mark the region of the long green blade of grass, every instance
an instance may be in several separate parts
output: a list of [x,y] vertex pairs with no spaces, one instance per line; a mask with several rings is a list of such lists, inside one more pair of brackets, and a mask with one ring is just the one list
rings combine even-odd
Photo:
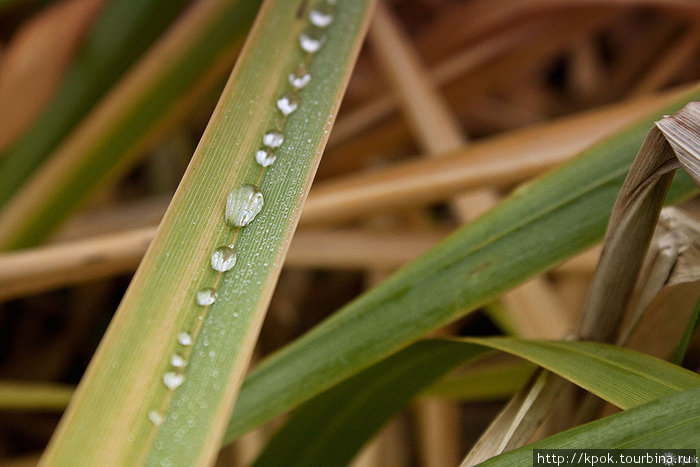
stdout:
[[63,80],[55,96],[37,121],[6,151],[0,157],[0,207],[4,206],[52,150],[93,105],[170,23],[186,4],[185,0],[115,0],[107,3],[85,41],[78,55]]
[[278,465],[312,466],[319,465],[342,465],[348,462],[382,425],[419,393],[452,368],[477,356],[489,349],[499,349],[519,356],[544,367],[598,395],[609,402],[624,408],[638,406],[692,388],[700,388],[700,376],[682,368],[630,350],[603,344],[572,342],[533,341],[508,338],[473,338],[475,339],[420,341],[326,391],[302,405],[268,443],[256,462],[257,466]]
[[173,114],[182,115],[184,105],[197,103],[196,95],[189,96],[188,91],[202,81],[215,82],[210,76],[212,69],[217,73],[220,60],[228,61],[232,50],[239,48],[260,4],[260,0],[206,0],[193,5],[173,27],[114,89],[104,101],[49,159],[17,193],[0,214],[0,249],[12,249],[35,245],[44,239],[73,211],[104,185],[124,174],[133,164],[145,145],[173,119]]
[[366,441],[385,423],[423,389],[456,366],[481,355],[489,349],[475,345],[458,342],[436,340],[418,342],[323,393],[302,406],[267,444],[265,449],[253,465],[260,466],[286,465],[291,466],[346,465]]
[[696,304],[696,305],[687,325],[680,342],[673,354],[670,360],[678,365],[682,364],[684,358],[688,348],[700,322],[700,299]]
[[522,357],[567,379],[624,410],[687,389],[700,386],[700,375],[664,361],[626,349],[609,345],[589,342],[530,341],[506,338],[489,338],[487,339],[465,339],[466,342],[476,343],[500,350]]
[[443,398],[467,402],[505,400],[517,392],[528,380],[534,373],[536,366],[526,361],[516,361],[518,362],[499,363],[483,367],[470,368],[451,376],[442,379],[429,387],[423,395],[427,397]]
[[[269,418],[293,407],[416,340],[428,332],[495,298],[506,290],[591,245],[602,237],[614,202],[625,175],[654,119],[665,113],[672,113],[688,101],[700,97],[700,92],[697,88],[681,101],[587,151],[571,163],[543,178],[520,189],[499,206],[463,229],[375,288],[354,301],[299,339],[262,363],[246,379],[227,432],[229,441]],[[684,174],[679,174],[668,198],[677,200],[693,192],[695,184]]]
[[654,401],[591,423],[586,424],[493,458],[478,465],[485,466],[505,466],[509,467],[524,466],[533,466],[533,449],[693,449],[700,445],[700,389],[695,388]]
[[62,385],[39,383],[28,383],[22,382],[0,381],[0,410],[26,410],[60,412],[65,409],[73,393],[74,388],[67,385]]
[[[310,26],[309,13],[315,6],[304,0],[278,0],[265,2],[208,127],[168,211],[68,409],[45,454],[45,465],[209,465],[217,452],[285,254],[360,45],[371,11],[372,1],[338,1],[331,24],[324,29]],[[289,77],[302,63],[312,78],[300,91],[293,91]],[[256,162],[256,153],[262,146],[277,147],[275,163],[264,168]],[[298,96],[298,109],[286,117],[281,110],[288,110]],[[265,202],[263,206],[249,184],[257,184]],[[230,244],[238,256],[234,266],[226,248]],[[231,223],[244,225],[233,227],[225,221],[225,211]],[[290,92],[297,96],[279,100]]]

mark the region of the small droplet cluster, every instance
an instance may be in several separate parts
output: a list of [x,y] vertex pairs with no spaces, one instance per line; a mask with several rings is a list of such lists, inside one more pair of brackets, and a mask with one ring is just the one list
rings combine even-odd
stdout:
[[[333,22],[335,0],[320,0],[310,9],[308,17],[310,24],[299,36],[299,45],[306,57],[288,76],[289,88],[276,101],[276,107],[281,115],[274,128],[264,133],[262,137],[262,145],[254,152],[254,159],[263,169],[258,178],[258,183],[267,167],[272,166],[277,159],[277,151],[284,143],[283,131],[287,118],[298,109],[301,104],[300,91],[308,85],[312,78],[308,69],[313,55],[321,49],[325,41],[325,29]],[[185,382],[184,369],[188,363],[187,356],[200,328],[208,307],[216,302],[218,294],[214,287],[205,287],[196,292],[195,302],[204,309],[198,318],[199,324],[193,334],[186,332],[179,332],[176,338],[182,352],[173,354],[169,362],[171,369],[163,374],[162,381],[169,391],[174,391]],[[261,211],[264,205],[263,194],[255,184],[243,184],[230,192],[226,200],[225,213],[226,222],[234,226],[236,238],[240,229],[250,224]],[[232,270],[236,266],[237,256],[234,248],[235,237],[230,245],[217,247],[210,257],[211,268],[218,273],[225,273]],[[148,415],[149,420],[157,427],[166,419],[161,412],[153,410]]]

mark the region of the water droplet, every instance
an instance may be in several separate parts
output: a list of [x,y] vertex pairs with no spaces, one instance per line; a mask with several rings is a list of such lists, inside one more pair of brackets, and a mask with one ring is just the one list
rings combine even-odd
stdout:
[[263,135],[263,144],[271,148],[277,148],[281,146],[284,140],[283,135],[279,131],[273,130]]
[[212,288],[205,288],[198,291],[196,295],[196,300],[198,305],[205,306],[213,304],[216,300],[218,296],[217,292]]
[[228,196],[227,200],[225,216],[227,221],[235,226],[242,227],[248,225],[257,215],[262,209],[264,204],[262,192],[256,187],[250,184],[245,184],[232,191]]
[[300,101],[297,95],[292,93],[285,93],[277,102],[277,108],[281,111],[283,115],[287,116],[294,112],[298,107]]
[[156,426],[160,426],[163,423],[164,419],[163,415],[161,414],[157,411],[153,410],[149,412],[148,417],[151,422]]
[[303,88],[311,81],[311,76],[304,65],[300,65],[294,72],[290,73],[289,78],[289,82],[294,88],[298,90]]
[[183,368],[186,366],[187,362],[183,357],[177,354],[173,354],[171,358],[170,362],[173,367],[179,368]]
[[257,163],[263,167],[267,167],[273,164],[276,159],[276,155],[274,151],[270,149],[266,148],[261,148],[256,151],[255,156]]
[[185,332],[181,332],[177,334],[177,340],[181,345],[188,346],[192,345],[193,341],[191,336],[189,333]]
[[309,13],[309,18],[312,24],[318,27],[323,28],[327,27],[332,23],[333,19],[333,7],[329,2],[321,0]]
[[163,381],[166,387],[171,390],[174,390],[180,386],[184,381],[184,376],[182,373],[170,372],[166,372],[163,376]]
[[301,48],[306,52],[313,54],[319,50],[323,44],[325,37],[321,31],[317,29],[307,29],[299,35],[299,40]]
[[215,271],[222,272],[226,272],[232,269],[236,265],[237,256],[235,252],[231,247],[227,246],[222,246],[215,249],[211,257],[211,266]]

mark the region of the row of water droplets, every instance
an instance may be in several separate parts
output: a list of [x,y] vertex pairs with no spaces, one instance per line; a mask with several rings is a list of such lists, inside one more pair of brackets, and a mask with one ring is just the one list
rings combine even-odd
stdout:
[[[281,95],[275,104],[282,116],[277,122],[276,127],[266,132],[262,138],[262,145],[254,154],[255,159],[262,169],[257,180],[262,179],[265,169],[273,164],[277,157],[277,151],[284,142],[283,130],[287,117],[297,110],[301,102],[299,93],[311,80],[311,75],[308,70],[312,55],[319,51],[325,41],[324,29],[333,22],[335,0],[320,0],[309,12],[310,26],[299,35],[299,45],[306,54],[304,61],[290,73],[288,79],[291,89]],[[243,184],[230,192],[227,198],[225,210],[225,220],[236,228],[234,239],[229,245],[219,247],[214,250],[210,259],[211,268],[218,273],[217,282],[221,275],[233,269],[236,263],[237,257],[234,247],[238,232],[252,221],[262,209],[264,204],[263,194],[255,184]],[[198,319],[198,324],[192,333],[182,331],[177,334],[178,351],[171,356],[169,370],[163,374],[162,382],[170,392],[176,390],[185,380],[184,370],[188,362],[189,354],[200,329],[209,306],[217,300],[218,296],[215,287],[204,287],[197,292],[195,298],[197,305],[203,307]],[[148,414],[149,420],[156,426],[161,425],[165,418],[161,411],[153,410]]]

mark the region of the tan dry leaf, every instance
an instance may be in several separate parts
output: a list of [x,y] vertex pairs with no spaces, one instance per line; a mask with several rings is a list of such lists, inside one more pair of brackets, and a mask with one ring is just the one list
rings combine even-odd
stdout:
[[527,442],[549,412],[554,402],[559,395],[563,388],[567,386],[567,381],[548,371],[540,369],[533,375],[528,383],[513,397],[485,431],[459,467],[470,467],[478,464],[492,457],[519,447]]
[[[693,151],[691,139],[700,135],[699,120],[691,103],[672,117],[666,117],[650,130],[639,152],[621,189],[612,212],[604,243],[603,250],[584,310],[578,332],[580,339],[607,342],[614,342],[618,336],[622,319],[627,308],[647,251],[668,189],[676,169],[683,165],[686,170]],[[695,144],[695,153],[700,146]]]
[[700,223],[690,215],[675,207],[667,207],[662,210],[639,282],[636,287],[635,298],[628,313],[630,316],[618,344],[625,345],[652,302],[659,294],[666,287],[700,280]]
[[104,0],[65,0],[44,10],[29,21],[16,33],[7,47],[0,63],[0,151],[5,149],[34,121],[57,88],[66,69]]

